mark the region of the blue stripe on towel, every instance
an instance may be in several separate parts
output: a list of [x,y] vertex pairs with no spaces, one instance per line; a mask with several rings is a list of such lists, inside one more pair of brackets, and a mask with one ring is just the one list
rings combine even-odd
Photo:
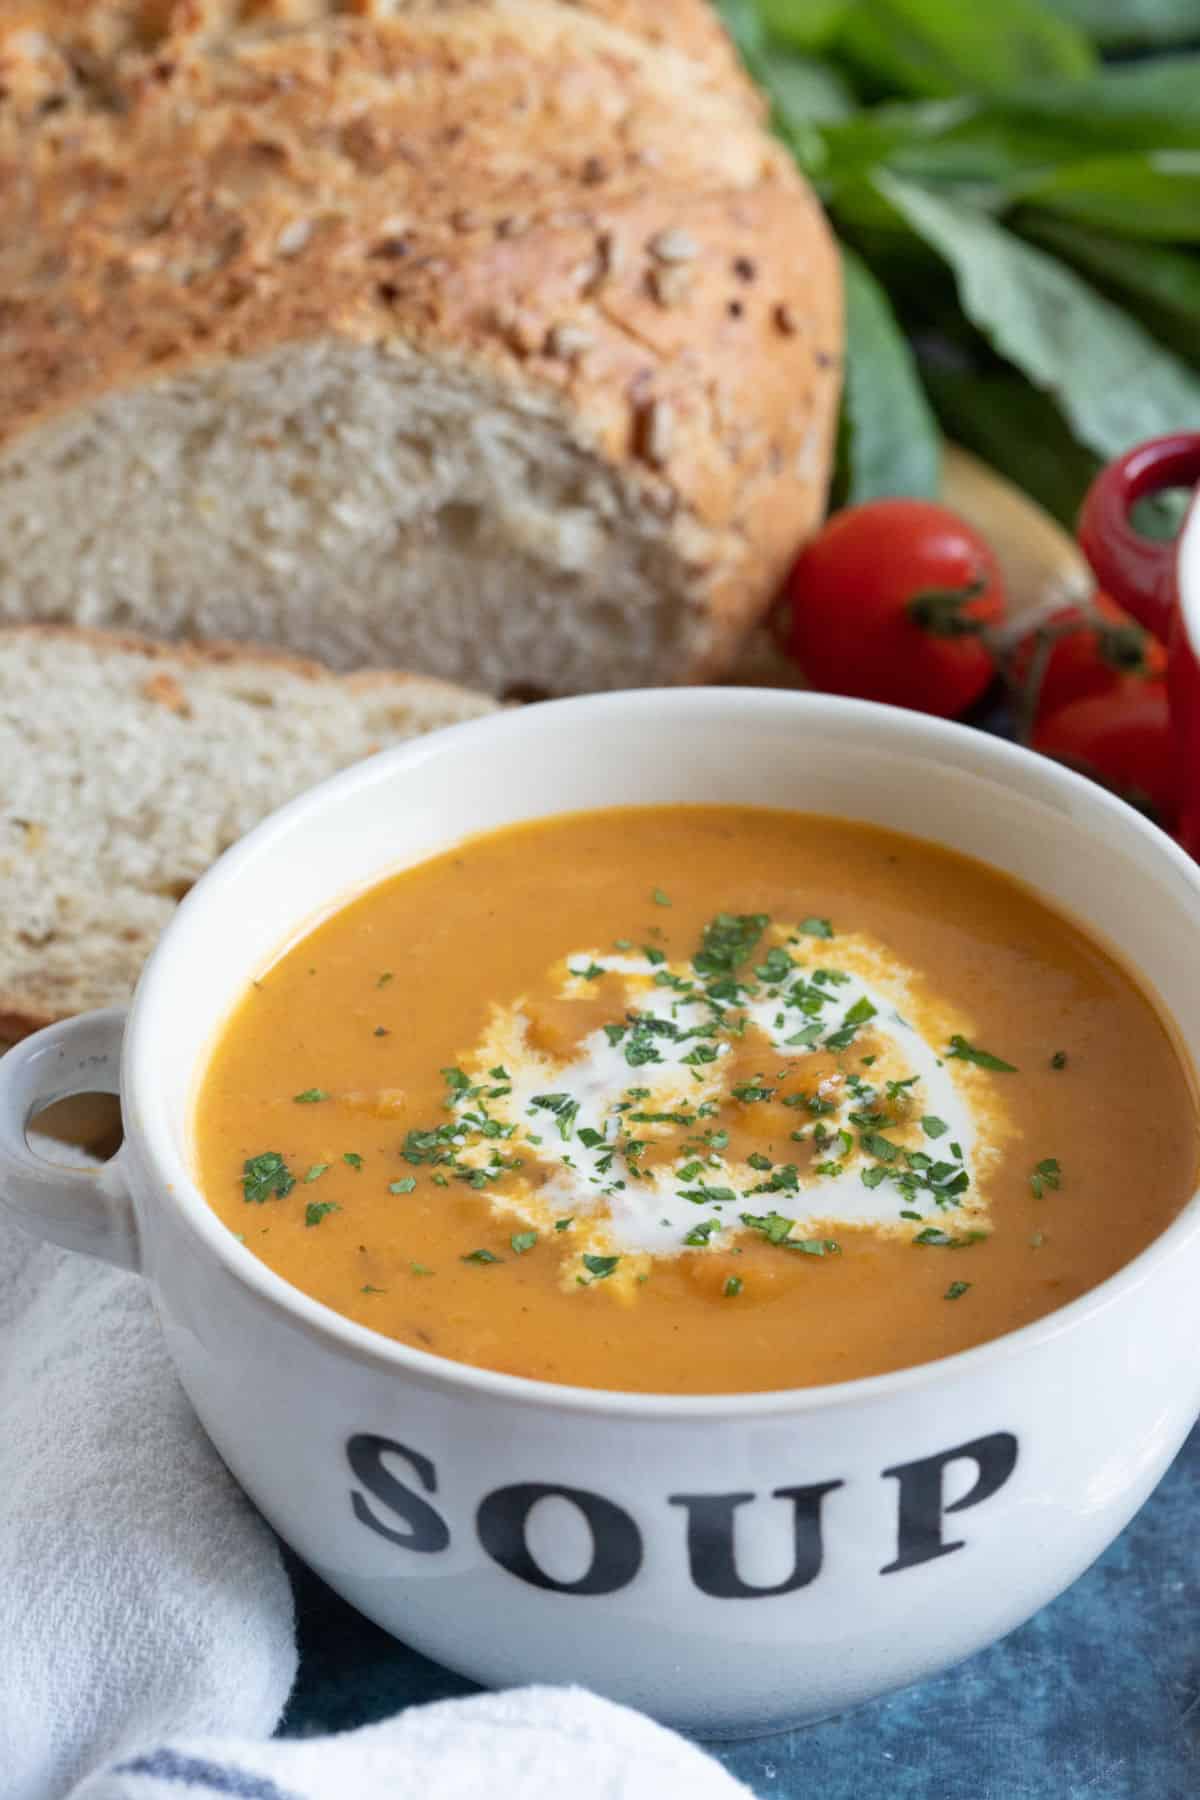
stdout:
[[142,1775],[166,1782],[195,1786],[206,1786],[212,1793],[228,1797],[232,1800],[300,1800],[295,1794],[280,1787],[269,1778],[199,1758],[181,1755],[166,1747],[124,1763],[111,1772],[118,1775]]

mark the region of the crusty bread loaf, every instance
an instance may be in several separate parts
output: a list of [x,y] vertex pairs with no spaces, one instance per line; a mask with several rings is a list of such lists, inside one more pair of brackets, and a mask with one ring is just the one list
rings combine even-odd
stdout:
[[346,0],[0,0],[0,620],[64,620],[175,635],[252,638],[320,656],[335,668],[400,664],[503,692],[522,686],[557,692],[720,674],[823,508],[842,329],[836,252],[816,201],[760,125],[760,108],[704,0]]
[[141,640],[81,631],[37,627],[0,630],[0,1040],[12,1039],[59,1016],[127,999],[143,961],[183,894],[216,857],[262,817],[303,789],[385,745],[493,710],[492,699],[427,678],[385,672],[335,677],[317,666],[238,645],[161,647]]

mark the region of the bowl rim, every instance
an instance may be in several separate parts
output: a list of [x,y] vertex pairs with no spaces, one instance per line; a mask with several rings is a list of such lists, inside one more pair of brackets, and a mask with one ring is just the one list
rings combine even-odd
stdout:
[[1169,836],[1125,803],[1079,774],[1011,742],[961,724],[882,704],[801,690],[730,687],[621,690],[555,700],[476,718],[394,746],[341,771],[272,812],[219,858],[182,901],[143,969],[129,1014],[122,1051],[121,1091],[127,1138],[113,1164],[132,1158],[152,1174],[158,1204],[171,1206],[203,1253],[208,1253],[251,1296],[335,1354],[442,1389],[564,1412],[665,1420],[746,1420],[804,1414],[878,1402],[1031,1355],[1125,1301],[1155,1277],[1162,1263],[1200,1244],[1200,1187],[1145,1249],[1092,1289],[1040,1318],[968,1349],[883,1373],[835,1383],[735,1393],[674,1394],[560,1384],[454,1361],[362,1326],[290,1283],[246,1249],[212,1209],[168,1129],[166,1096],[154,1107],[152,1020],[160,987],[168,980],[176,940],[212,890],[349,793],[371,785],[385,785],[442,753],[446,746],[528,731],[536,738],[541,721],[569,709],[580,717],[636,709],[681,714],[727,707],[733,719],[745,706],[834,717],[900,734],[916,746],[944,750],[953,764],[984,774],[1020,774],[1028,791],[1031,777],[1045,799],[1080,803],[1166,868],[1174,868],[1194,894],[1200,925],[1200,868]]

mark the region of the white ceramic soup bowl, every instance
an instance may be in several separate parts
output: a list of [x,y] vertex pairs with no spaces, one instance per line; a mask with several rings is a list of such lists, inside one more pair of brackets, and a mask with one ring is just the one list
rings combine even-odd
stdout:
[[[884,1376],[806,1391],[686,1398],[564,1388],[466,1367],[373,1334],[305,1296],[257,1261],[211,1213],[195,1183],[189,1140],[190,1107],[213,1040],[251,977],[318,918],[367,885],[480,829],[571,810],[641,802],[771,803],[888,825],[971,854],[1019,877],[1119,947],[1168,1007],[1194,1057],[1200,1049],[1200,871],[1164,836],[1106,793],[1043,759],[954,725],[841,698],[764,691],[688,690],[609,695],[543,705],[454,728],[363,763],[285,807],[225,856],[186,899],[149,963],[129,1014],[102,1012],[43,1031],[0,1062],[0,1192],[29,1229],[143,1272],[183,1384],[221,1455],[273,1525],[323,1577],[366,1614],[428,1655],[486,1684],[572,1680],[708,1735],[751,1733],[826,1714],[932,1674],[1004,1634],[1069,1584],[1115,1537],[1161,1476],[1200,1408],[1200,1198],[1113,1279],[1041,1321],[962,1355]],[[121,1092],[126,1142],[100,1173],[67,1173],[36,1159],[24,1141],[30,1114],[51,1098],[94,1087]]]

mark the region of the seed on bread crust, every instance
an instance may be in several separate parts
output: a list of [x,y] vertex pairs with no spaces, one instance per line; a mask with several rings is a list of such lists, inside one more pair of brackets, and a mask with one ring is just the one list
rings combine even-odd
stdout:
[[694,238],[682,228],[672,227],[659,232],[650,240],[648,248],[652,256],[661,262],[672,264],[689,262],[699,255],[699,246]]
[[682,304],[687,297],[691,286],[690,273],[686,266],[674,264],[651,269],[649,276],[649,284],[654,297],[661,306],[670,307]]
[[547,336],[547,348],[550,355],[563,360],[572,361],[583,355],[595,342],[594,334],[585,327],[568,322],[553,326]]
[[668,402],[662,399],[653,399],[642,404],[638,411],[636,435],[638,454],[653,467],[661,468],[669,461],[673,445],[675,423],[673,410]]

